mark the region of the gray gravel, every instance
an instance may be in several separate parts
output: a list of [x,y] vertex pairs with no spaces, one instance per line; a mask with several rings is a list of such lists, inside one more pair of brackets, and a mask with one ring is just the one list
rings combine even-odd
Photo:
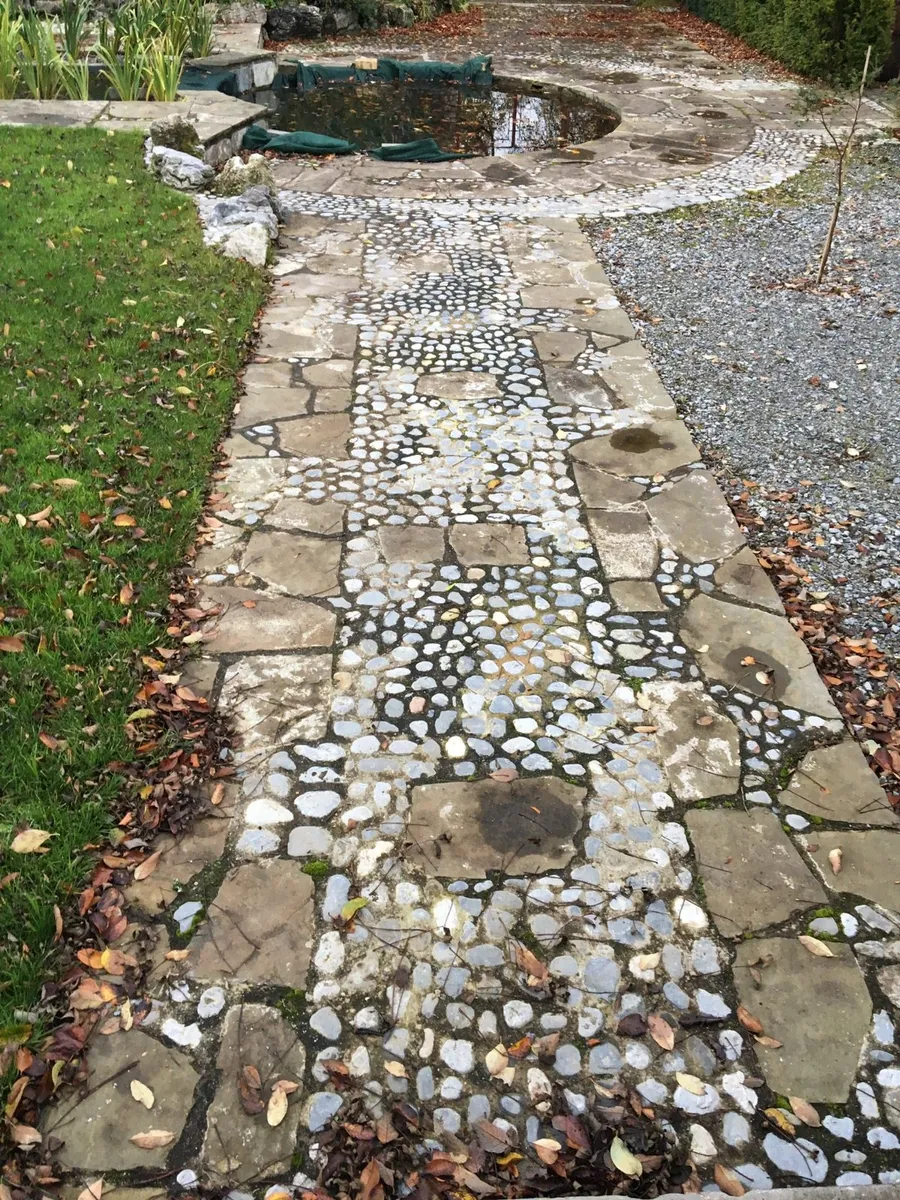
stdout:
[[591,223],[588,230],[602,261],[707,460],[716,467],[729,493],[742,490],[728,479],[751,480],[764,489],[797,491],[790,501],[756,500],[756,510],[766,523],[756,536],[757,544],[784,545],[786,519],[799,512],[814,523],[801,539],[825,555],[803,560],[821,590],[850,610],[845,624],[855,633],[870,631],[884,651],[900,657],[900,143],[860,147],[854,161],[825,291],[798,290],[785,285],[809,274],[816,263],[831,210],[831,165],[822,161],[789,184],[764,196],[657,216]]

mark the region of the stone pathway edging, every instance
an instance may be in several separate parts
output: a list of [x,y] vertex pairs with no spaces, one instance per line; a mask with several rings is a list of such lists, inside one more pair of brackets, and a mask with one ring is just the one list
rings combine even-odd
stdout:
[[[338,1059],[374,1115],[401,1097],[421,1107],[437,1138],[488,1116],[525,1143],[546,1134],[555,1104],[577,1115],[595,1101],[595,1087],[625,1082],[659,1115],[671,1114],[704,1179],[720,1160],[749,1188],[787,1180],[894,1183],[900,1086],[891,1003],[900,1001],[892,812],[858,790],[868,771],[822,685],[574,219],[488,203],[416,203],[283,193],[285,251],[227,450],[233,457],[195,569],[211,624],[189,685],[210,693],[233,721],[238,778],[223,804],[233,828],[224,858],[222,820],[170,848],[132,898],[187,943],[187,958],[174,964],[159,945],[158,1006],[140,1029],[109,1039],[92,1099],[54,1116],[64,1166],[76,1172],[132,1168],[134,1157],[116,1100],[136,1077],[165,1100],[173,1144],[139,1159],[252,1193],[263,1181],[309,1183],[291,1164],[297,1137],[304,1148],[353,1095],[332,1086]],[[822,1125],[785,1140],[758,1115],[778,1092],[825,1105]],[[283,1122],[270,1127],[263,1111],[279,1078],[292,1085]],[[665,1052],[649,1033],[648,1016],[665,1021],[676,1045]],[[753,1013],[773,1045],[756,1042],[737,1006]],[[796,936],[815,936],[831,957],[816,956]],[[844,849],[840,876],[828,867],[833,843]],[[533,1038],[521,1060],[506,1048]]]

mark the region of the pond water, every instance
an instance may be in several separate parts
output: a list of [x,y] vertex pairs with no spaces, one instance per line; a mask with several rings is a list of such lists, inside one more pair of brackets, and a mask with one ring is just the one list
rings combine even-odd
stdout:
[[354,141],[366,150],[388,143],[400,143],[431,136],[443,150],[478,155],[504,155],[565,146],[600,138],[614,129],[619,120],[608,108],[588,103],[568,103],[556,97],[504,90],[495,84],[493,89],[467,85],[394,81],[365,84],[327,84],[302,92],[277,80],[273,89],[256,93],[253,99],[271,108],[270,127],[284,131],[301,130]]

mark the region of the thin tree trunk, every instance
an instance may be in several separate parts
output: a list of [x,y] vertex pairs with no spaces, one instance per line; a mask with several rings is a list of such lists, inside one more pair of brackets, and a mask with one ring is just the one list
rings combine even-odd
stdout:
[[871,52],[871,45],[868,45],[852,120],[850,128],[843,143],[840,147],[836,173],[836,191],[833,212],[823,247],[816,279],[816,285],[820,285],[824,278],[832,248],[842,204],[843,196],[844,168],[849,157],[859,119],[870,62]]

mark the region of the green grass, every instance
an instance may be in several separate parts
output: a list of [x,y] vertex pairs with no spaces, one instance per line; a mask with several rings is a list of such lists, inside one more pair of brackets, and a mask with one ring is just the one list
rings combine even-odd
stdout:
[[[0,1027],[12,1032],[16,1010],[32,1008],[52,964],[55,904],[64,905],[89,868],[88,844],[103,840],[122,785],[110,762],[135,760],[138,748],[125,725],[143,669],[140,658],[165,640],[165,614],[171,574],[192,542],[217,442],[226,423],[245,338],[266,291],[265,277],[245,264],[218,257],[203,246],[192,200],[152,181],[143,166],[138,135],[47,128],[0,128],[0,609],[0,636],[21,638],[23,652],[0,652],[0,874],[19,873],[0,890]],[[50,831],[47,854],[17,854],[8,845],[23,825]],[[122,604],[119,591],[128,583],[136,589],[135,599]],[[50,507],[46,522],[19,521]],[[134,518],[134,526],[115,524],[117,513]]]

